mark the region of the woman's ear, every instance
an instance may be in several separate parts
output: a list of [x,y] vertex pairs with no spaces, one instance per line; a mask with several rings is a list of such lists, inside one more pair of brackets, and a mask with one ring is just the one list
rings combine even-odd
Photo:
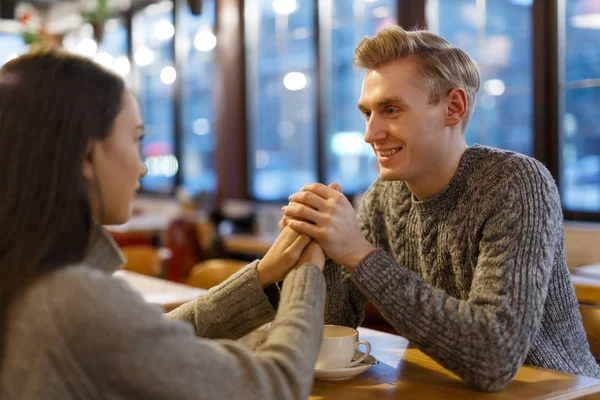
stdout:
[[82,175],[86,181],[91,181],[95,179],[95,174],[94,155],[96,146],[94,142],[90,140],[87,145],[84,153],[82,169]]

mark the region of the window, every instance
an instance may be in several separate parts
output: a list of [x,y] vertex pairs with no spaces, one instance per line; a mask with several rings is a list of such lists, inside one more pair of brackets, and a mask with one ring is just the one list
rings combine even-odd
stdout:
[[63,41],[63,45],[66,50],[91,58],[98,63],[122,76],[127,83],[130,79],[131,64],[128,55],[127,34],[127,30],[123,20],[119,19],[106,20],[101,42],[98,44],[94,38],[93,29],[90,24],[84,24],[78,29],[66,35]]
[[146,138],[141,152],[149,172],[141,181],[142,190],[160,193],[172,193],[175,188],[175,180],[179,167],[179,162],[175,155],[175,118],[173,101],[175,93],[175,83],[177,76],[173,58],[173,41],[175,30],[173,23],[173,2],[160,2],[148,6],[134,15],[132,23],[133,35],[133,56],[136,68],[134,72],[133,89],[137,94],[145,127]]
[[203,10],[200,16],[193,16],[187,6],[178,9],[180,25],[177,34],[182,46],[182,58],[178,65],[182,81],[181,90],[181,116],[182,144],[181,148],[182,182],[187,191],[196,196],[199,192],[213,192],[216,187],[216,178],[214,168],[214,154],[215,138],[213,124],[213,73],[215,65],[215,54],[216,38],[214,32],[214,25],[215,13],[213,1],[204,1]]
[[561,100],[560,118],[561,122],[560,149],[560,183],[563,205],[566,210],[578,212],[600,212],[600,51],[600,1],[565,0],[560,2],[559,21],[562,30],[559,37],[562,43],[559,55],[563,54],[559,77]]
[[99,46],[99,50],[94,59],[98,62],[112,69],[118,74],[123,77],[126,82],[130,85],[130,79],[131,63],[128,55],[127,30],[123,20],[119,19],[111,19],[105,23],[105,30],[102,41]]
[[325,155],[325,183],[339,182],[345,193],[353,194],[364,190],[374,181],[378,174],[377,162],[372,149],[364,140],[365,120],[357,108],[364,72],[353,69],[354,50],[364,36],[373,36],[384,26],[397,23],[396,18],[397,13],[395,0],[335,0],[331,2],[322,2],[321,13],[321,48],[325,91],[322,112],[325,128],[323,147]]
[[316,116],[316,83],[315,2],[290,0],[251,0],[246,3],[247,51],[248,71],[247,80],[249,132],[248,136],[250,185],[252,196],[259,200],[279,200],[300,189],[303,184],[317,181]]
[[5,63],[10,60],[27,51],[27,48],[24,43],[20,35],[13,33],[0,33],[0,67]]
[[427,20],[428,28],[450,41],[454,45],[463,49],[476,61],[481,77],[481,88],[477,97],[475,110],[471,118],[465,134],[468,144],[478,143],[511,150],[532,156],[533,152],[532,39],[532,8],[533,0],[428,0],[427,5]]

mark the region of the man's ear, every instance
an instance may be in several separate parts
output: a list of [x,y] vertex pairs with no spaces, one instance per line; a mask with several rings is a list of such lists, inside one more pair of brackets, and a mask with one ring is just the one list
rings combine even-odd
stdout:
[[454,126],[461,123],[467,111],[468,107],[468,102],[466,94],[464,90],[459,88],[455,88],[450,91],[447,97],[446,101],[447,105],[446,116],[446,126]]

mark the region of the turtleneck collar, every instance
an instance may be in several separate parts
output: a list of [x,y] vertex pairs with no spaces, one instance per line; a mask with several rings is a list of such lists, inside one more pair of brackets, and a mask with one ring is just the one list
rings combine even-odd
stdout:
[[414,194],[411,194],[412,203],[419,213],[433,213],[447,206],[458,199],[465,189],[466,183],[469,176],[472,172],[473,166],[479,158],[481,154],[485,153],[485,146],[474,145],[467,148],[461,159],[456,171],[449,183],[439,194],[429,199],[422,201],[418,200]]
[[88,249],[84,258],[84,263],[91,267],[111,274],[124,264],[125,260],[116,243],[110,235],[101,225],[94,223],[93,225]]

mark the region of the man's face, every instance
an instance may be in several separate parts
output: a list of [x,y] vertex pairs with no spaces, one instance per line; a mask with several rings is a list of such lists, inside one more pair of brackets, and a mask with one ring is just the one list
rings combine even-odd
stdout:
[[410,59],[393,62],[368,71],[364,78],[358,106],[366,119],[366,131],[364,139],[375,151],[380,169],[380,177],[385,180],[402,180],[415,183],[419,178],[426,179],[429,172],[433,172],[444,150],[446,137],[444,133],[446,125],[446,99],[444,98],[437,104],[430,104],[428,91],[424,84],[416,62]]

